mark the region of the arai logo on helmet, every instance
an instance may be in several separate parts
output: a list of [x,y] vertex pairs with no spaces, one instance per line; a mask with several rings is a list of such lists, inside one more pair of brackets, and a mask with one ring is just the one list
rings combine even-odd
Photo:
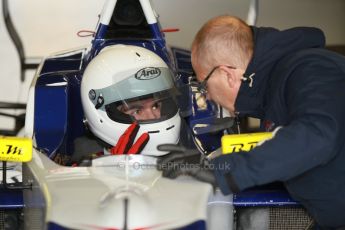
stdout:
[[151,67],[148,67],[141,69],[135,74],[135,78],[139,80],[148,80],[156,78],[160,76],[161,74],[161,70],[159,68]]

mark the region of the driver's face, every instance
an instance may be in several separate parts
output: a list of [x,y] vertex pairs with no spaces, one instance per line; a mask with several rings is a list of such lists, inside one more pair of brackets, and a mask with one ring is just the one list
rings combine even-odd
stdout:
[[154,119],[159,119],[161,116],[161,106],[162,102],[159,101],[152,98],[147,98],[149,99],[145,99],[127,103],[128,104],[121,105],[119,109],[122,112],[132,116],[138,121]]

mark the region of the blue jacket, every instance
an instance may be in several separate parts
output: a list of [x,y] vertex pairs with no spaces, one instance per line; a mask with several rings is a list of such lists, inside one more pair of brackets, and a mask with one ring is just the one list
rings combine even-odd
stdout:
[[216,167],[215,173],[219,186],[225,194],[276,181],[282,181],[293,198],[303,204],[314,218],[321,226],[334,227],[345,225],[345,57],[324,49],[325,39],[321,30],[314,28],[297,28],[281,31],[271,28],[259,28],[253,27],[254,41],[254,50],[253,57],[247,68],[245,75],[254,74],[252,88],[247,82],[243,82],[234,106],[241,116],[248,116],[260,118],[267,131],[271,131],[278,126],[282,126],[273,139],[247,153],[237,153],[226,155],[216,158],[213,162]]

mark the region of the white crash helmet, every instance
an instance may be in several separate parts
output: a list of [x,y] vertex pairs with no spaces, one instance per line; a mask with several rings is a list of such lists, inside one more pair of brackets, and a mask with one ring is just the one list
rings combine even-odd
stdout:
[[[84,111],[85,118],[89,128],[94,135],[112,146],[116,144],[119,138],[129,126],[135,121],[139,122],[140,128],[136,138],[145,132],[149,132],[150,140],[140,154],[158,156],[166,154],[166,152],[158,151],[156,145],[168,143],[173,144],[178,143],[180,132],[181,120],[178,109],[174,99],[174,85],[171,72],[166,64],[158,55],[147,49],[141,47],[128,45],[114,45],[105,48],[89,63],[85,70],[81,84],[81,99]],[[134,116],[123,111],[123,107],[135,102],[152,99],[159,104],[160,116],[151,119],[139,120]]]

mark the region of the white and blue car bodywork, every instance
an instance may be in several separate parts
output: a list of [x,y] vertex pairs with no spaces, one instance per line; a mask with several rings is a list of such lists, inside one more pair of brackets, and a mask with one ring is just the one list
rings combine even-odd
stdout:
[[[190,53],[185,50],[168,47],[156,15],[149,0],[108,0],[105,4],[90,46],[49,56],[42,61],[30,88],[26,112],[25,135],[32,138],[34,142],[33,160],[23,165],[23,183],[32,184],[32,188],[22,191],[9,191],[0,189],[0,209],[24,209],[24,229],[198,229],[233,229],[233,208],[253,206],[257,207],[278,206],[299,206],[287,194],[284,190],[273,188],[249,191],[231,196],[222,196],[219,191],[214,192],[210,185],[185,177],[174,180],[163,178],[160,172],[155,169],[155,158],[137,155],[110,156],[94,159],[91,167],[71,167],[63,166],[70,158],[73,151],[73,141],[84,134],[83,113],[80,96],[80,85],[84,69],[93,58],[105,47],[116,44],[129,44],[144,47],[158,54],[175,73],[177,85],[186,85],[193,71],[190,62]],[[216,106],[208,102],[206,108],[199,109],[191,89],[187,92],[191,99],[184,106],[184,116],[190,127],[201,122],[206,123],[217,116]],[[203,133],[198,136],[207,151],[212,151],[220,147],[220,133],[212,134]]]

